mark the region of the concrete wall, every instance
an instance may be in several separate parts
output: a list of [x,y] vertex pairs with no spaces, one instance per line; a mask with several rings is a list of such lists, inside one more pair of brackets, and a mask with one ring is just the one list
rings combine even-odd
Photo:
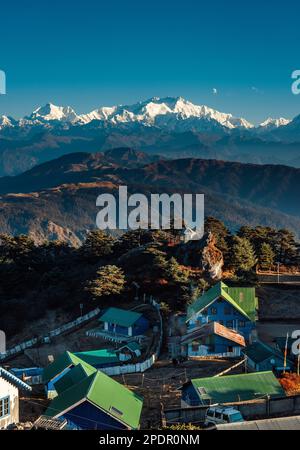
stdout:
[[4,398],[8,396],[10,397],[10,414],[4,418],[0,418],[0,429],[5,429],[8,425],[19,422],[19,405],[18,388],[13,385],[1,377],[0,378],[0,399]]

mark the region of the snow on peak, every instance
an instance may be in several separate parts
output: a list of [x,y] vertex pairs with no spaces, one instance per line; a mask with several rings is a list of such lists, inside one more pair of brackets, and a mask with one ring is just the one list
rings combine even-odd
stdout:
[[[92,120],[105,120],[113,124],[124,123],[137,122],[147,126],[154,125],[163,126],[167,126],[175,128],[186,128],[201,129],[201,120],[212,121],[217,122],[218,124],[231,129],[236,128],[253,128],[253,125],[242,118],[236,118],[229,114],[222,113],[206,106],[193,104],[181,97],[168,97],[162,98],[156,96],[145,101],[130,105],[121,105],[108,108],[101,108],[85,115],[80,116],[80,120],[85,124]],[[179,123],[186,121],[188,123]]]
[[47,103],[45,106],[37,108],[30,117],[30,119],[35,120],[51,121],[53,120],[69,122],[76,122],[78,119],[78,117],[74,110],[69,106],[64,107],[62,106],[57,106],[51,103]]
[[287,125],[292,121],[287,119],[280,117],[282,118],[275,119],[270,117],[267,119],[259,125],[260,127],[269,128],[276,128]]
[[0,130],[6,127],[11,127],[15,124],[15,120],[5,115],[1,115],[3,116],[0,116]]

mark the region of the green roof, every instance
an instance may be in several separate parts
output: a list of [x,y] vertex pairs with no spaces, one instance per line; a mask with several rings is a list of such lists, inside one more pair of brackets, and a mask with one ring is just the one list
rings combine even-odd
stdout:
[[66,351],[57,358],[49,365],[44,369],[43,374],[43,383],[47,383],[61,373],[66,369],[73,366],[78,366],[76,365],[81,364],[85,371],[86,375],[92,374],[95,370],[94,368],[85,362],[73,353]]
[[[91,375],[89,374],[91,373],[87,374],[85,369],[82,364],[79,364],[73,368],[60,378],[54,383],[55,389],[59,396],[59,394],[60,394],[74,385],[85,379],[87,375]],[[96,372],[96,369],[93,370]]]
[[102,323],[103,322],[113,323],[119,325],[119,326],[128,327],[132,326],[142,315],[143,314],[127,310],[111,307],[113,308],[109,308],[99,319]]
[[92,366],[94,366],[111,363],[118,362],[119,360],[117,355],[115,351],[107,349],[102,349],[98,350],[80,352],[76,352],[75,355],[84,361]]
[[244,349],[242,351],[246,356],[254,362],[256,363],[260,363],[271,357],[276,357],[282,360],[283,362],[284,358],[284,354],[260,341],[257,341],[248,346]]
[[255,288],[230,288],[224,282],[219,282],[212,287],[190,305],[187,312],[187,321],[195,314],[205,309],[216,300],[221,297],[233,306],[234,308],[251,321],[255,321],[257,304],[257,299],[255,296]]
[[142,398],[121,384],[111,378],[100,371],[96,372],[82,380],[77,384],[68,389],[55,398],[51,403],[46,411],[45,416],[58,417],[74,405],[86,400],[103,410],[120,422],[133,429],[138,429],[143,402]]
[[[265,372],[257,372],[246,374],[224,376],[194,379],[190,380],[193,386],[200,399],[205,403],[209,400],[212,403],[232,403],[240,401],[246,401],[261,398],[268,394],[271,397],[280,397],[285,396],[285,393],[279,382],[271,371]],[[199,388],[204,388],[205,392],[201,393],[199,392]]]
[[137,342],[133,341],[131,342],[130,342],[123,346],[118,349],[118,351],[123,350],[121,349],[127,348],[132,351],[141,350],[141,347]]

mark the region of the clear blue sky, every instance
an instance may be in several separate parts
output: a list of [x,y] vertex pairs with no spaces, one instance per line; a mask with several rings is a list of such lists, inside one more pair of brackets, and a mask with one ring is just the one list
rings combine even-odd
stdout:
[[[87,0],[81,1],[59,0],[15,0],[2,3],[0,9],[1,18],[0,35],[0,69],[5,70],[7,75],[7,96],[0,96],[0,114],[10,114],[17,117],[29,113],[36,107],[49,101],[58,104],[70,104],[79,112],[87,112],[102,105],[125,104],[155,96],[182,96],[198,104],[203,103],[223,111],[230,112],[257,122],[270,115],[292,117],[300,113],[300,96],[291,95],[291,71],[300,68],[300,4],[298,0],[273,1],[203,0]],[[213,96],[213,88],[217,88],[218,94]]]

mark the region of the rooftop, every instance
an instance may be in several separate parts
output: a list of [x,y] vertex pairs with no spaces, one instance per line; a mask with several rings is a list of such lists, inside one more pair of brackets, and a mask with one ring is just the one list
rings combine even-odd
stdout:
[[220,281],[195,300],[188,309],[187,316],[188,321],[193,315],[202,311],[216,300],[221,297],[233,306],[238,311],[250,321],[255,321],[257,305],[257,299],[255,295],[255,288],[249,287],[228,287],[225,283]]
[[111,363],[118,362],[119,360],[117,355],[115,351],[107,349],[98,349],[100,350],[96,350],[79,352],[74,353],[74,355],[78,357],[85,362],[91,365],[97,367],[95,366],[105,365]]
[[143,314],[132,311],[112,307],[105,311],[105,313],[100,317],[99,321],[104,322],[113,323],[124,327],[128,327],[133,326],[142,315]]
[[103,410],[120,422],[134,429],[139,427],[140,416],[142,408],[143,402],[142,398],[124,386],[98,370],[95,373],[87,377],[65,391],[53,400],[46,411],[45,416],[57,418],[74,405],[86,400]]
[[94,372],[95,369],[87,363],[73,353],[66,351],[57,358],[49,365],[44,369],[43,374],[43,383],[47,383],[55,377],[64,371],[67,367],[77,366],[79,363],[85,371],[86,375],[89,375]]
[[211,403],[232,403],[242,401],[246,401],[263,398],[267,395],[271,397],[284,397],[285,393],[279,382],[271,371],[265,372],[257,372],[245,374],[223,376],[206,378],[192,379],[191,382],[199,398],[204,402],[211,401]]
[[[248,346],[244,349],[243,348],[243,353],[253,361],[256,363],[260,363],[271,357],[275,357],[279,358],[283,360],[284,358],[284,354],[277,350],[260,341],[257,341]],[[291,361],[290,364],[292,364]]]
[[33,389],[19,378],[10,372],[1,367],[0,368],[0,378],[2,378],[6,380],[8,382],[14,385],[20,389],[30,391]]

